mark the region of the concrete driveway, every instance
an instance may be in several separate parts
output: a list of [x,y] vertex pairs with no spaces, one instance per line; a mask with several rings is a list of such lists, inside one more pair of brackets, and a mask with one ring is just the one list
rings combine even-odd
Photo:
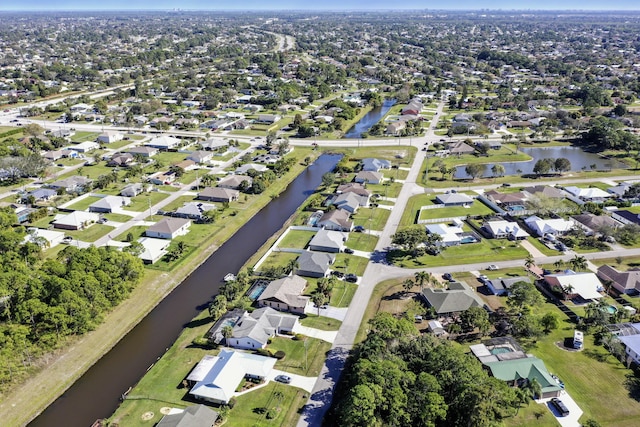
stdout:
[[538,403],[544,404],[547,408],[556,418],[559,424],[563,427],[580,427],[581,425],[578,420],[582,416],[583,412],[577,404],[566,391],[563,390],[561,395],[559,398],[565,405],[569,411],[569,415],[565,417],[560,416],[556,409],[552,406],[549,399],[543,402]]
[[333,343],[337,335],[337,331],[326,331],[314,328],[304,326],[298,323],[294,328],[293,332],[297,333],[322,340],[331,343]]
[[[329,317],[338,320],[343,321],[349,308],[342,308],[327,306],[327,308],[320,308],[320,316]],[[311,303],[305,307],[305,313],[308,313],[318,315],[318,309]]]
[[269,381],[275,381],[275,377],[279,375],[285,375],[291,377],[291,382],[287,385],[300,388],[310,393],[311,393],[315,384],[317,380],[317,377],[307,377],[278,370],[273,369],[271,373],[265,378]]

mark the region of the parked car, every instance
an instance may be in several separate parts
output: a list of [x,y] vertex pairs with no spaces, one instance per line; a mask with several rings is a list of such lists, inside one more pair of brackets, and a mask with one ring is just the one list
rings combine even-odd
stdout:
[[487,270],[492,271],[498,270],[500,268],[496,265],[492,264],[487,267]]
[[454,281],[454,280],[451,274],[449,273],[444,273],[442,277],[443,279],[451,282]]
[[353,254],[354,252],[354,250],[350,248],[345,248],[344,251],[344,253],[349,254]]
[[291,377],[290,377],[286,375],[279,375],[274,378],[276,380],[274,381],[280,382],[284,384],[289,384],[291,381]]
[[339,278],[343,278],[344,277],[344,273],[340,271],[338,271],[332,270],[330,274]]
[[365,230],[366,229],[362,226],[355,226],[353,229],[354,232],[364,232]]
[[477,278],[482,282],[486,282],[485,281],[489,280],[487,276],[485,275],[481,275]]
[[344,280],[348,281],[349,282],[353,283],[357,282],[358,278],[357,275],[351,273],[344,275]]
[[560,416],[563,417],[568,416],[570,412],[569,411],[565,404],[558,398],[552,398],[550,402],[552,406],[556,409]]
[[66,236],[62,239],[62,243],[67,244],[71,243],[73,239],[71,236]]

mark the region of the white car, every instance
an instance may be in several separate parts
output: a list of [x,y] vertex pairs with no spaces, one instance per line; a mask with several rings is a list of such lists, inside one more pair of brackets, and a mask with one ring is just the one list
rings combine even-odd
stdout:
[[487,270],[492,271],[498,270],[500,268],[496,265],[492,264],[487,267]]

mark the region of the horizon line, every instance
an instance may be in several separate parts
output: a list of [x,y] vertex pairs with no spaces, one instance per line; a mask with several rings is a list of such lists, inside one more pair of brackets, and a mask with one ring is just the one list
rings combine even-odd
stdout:
[[90,8],[80,9],[8,9],[0,8],[0,12],[19,12],[36,13],[59,12],[200,12],[204,11],[221,12],[313,12],[374,12],[378,11],[383,12],[395,11],[400,12],[420,11],[427,12],[635,12],[640,13],[640,9],[575,9],[539,9],[525,8],[521,9],[491,8],[465,8],[455,9],[415,8],[353,8],[337,9],[333,8],[325,9],[279,9],[275,8],[271,9],[249,8],[245,9],[237,8],[161,8],[157,9],[149,8],[132,8],[94,9]]

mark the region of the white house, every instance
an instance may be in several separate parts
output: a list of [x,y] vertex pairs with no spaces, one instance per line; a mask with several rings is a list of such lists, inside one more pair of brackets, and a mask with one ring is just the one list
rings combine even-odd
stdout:
[[89,207],[89,211],[92,212],[102,213],[106,213],[119,212],[122,208],[131,204],[131,200],[129,197],[115,196],[109,195],[93,203]]
[[146,264],[152,264],[156,262],[160,259],[167,253],[167,249],[171,242],[169,240],[152,238],[148,237],[143,237],[137,240],[143,247],[143,251],[138,257]]
[[283,332],[292,332],[298,321],[298,317],[294,315],[284,313],[277,311],[270,307],[263,307],[251,312],[245,312],[233,328],[232,336],[226,339],[226,344],[231,347],[243,349],[253,349],[264,348],[267,346],[269,339]]
[[61,243],[65,236],[65,233],[51,230],[47,230],[36,228],[29,228],[27,234],[24,239],[24,243],[29,242],[38,244],[46,248],[52,248],[56,246]]
[[581,188],[574,186],[569,186],[564,188],[565,191],[578,198],[586,202],[603,202],[607,199],[613,197],[613,194],[596,187]]
[[345,232],[325,229],[321,229],[314,235],[309,244],[309,249],[314,251],[329,252],[340,252],[344,246],[344,242],[348,239],[349,234]]
[[54,228],[70,230],[78,230],[83,229],[95,223],[99,220],[99,215],[95,213],[80,211],[75,211],[66,215],[58,214],[53,221]]
[[530,235],[525,231],[515,222],[511,222],[503,220],[497,221],[488,221],[484,223],[483,228],[490,234],[492,238],[500,239],[505,238],[509,238],[518,240],[520,239],[524,239]]
[[160,150],[168,150],[176,148],[181,142],[181,140],[177,138],[165,135],[155,138],[148,142],[144,144],[146,146],[156,148]]
[[86,141],[79,144],[73,145],[66,147],[66,148],[80,153],[84,153],[92,151],[100,148],[100,145],[96,142],[90,141]]
[[445,246],[453,246],[461,244],[461,236],[464,232],[461,226],[450,226],[441,222],[440,224],[430,224],[426,225],[426,229],[429,234],[437,234],[441,236],[441,243]]
[[590,300],[599,299],[603,297],[600,293],[603,289],[602,284],[595,273],[589,272],[584,272],[578,273],[570,271],[560,274],[552,274],[544,276],[545,281],[551,286],[558,286],[566,293],[570,295],[577,294],[584,300]]
[[525,224],[540,237],[544,236],[546,234],[551,234],[555,236],[563,235],[574,227],[573,222],[561,218],[544,220],[534,215],[525,219]]
[[124,136],[122,133],[116,132],[104,132],[97,137],[97,142],[102,143],[111,143],[123,140]]
[[191,220],[183,218],[166,218],[149,227],[144,234],[148,237],[164,239],[172,239],[179,236],[185,235],[189,232],[189,228],[191,224]]

